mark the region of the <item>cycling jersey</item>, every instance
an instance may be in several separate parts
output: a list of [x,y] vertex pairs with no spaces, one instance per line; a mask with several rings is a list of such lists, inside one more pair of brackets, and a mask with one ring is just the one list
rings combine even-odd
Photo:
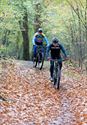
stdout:
[[52,44],[49,45],[47,51],[47,57],[49,56],[49,52],[50,50],[50,55],[52,59],[57,59],[61,58],[61,50],[66,58],[66,56],[67,56],[64,48],[59,42],[57,46],[55,46]]
[[44,44],[48,45],[49,42],[48,41],[46,37],[43,33],[41,34],[39,34],[38,32],[36,33],[35,34],[32,41],[33,45],[44,45]]

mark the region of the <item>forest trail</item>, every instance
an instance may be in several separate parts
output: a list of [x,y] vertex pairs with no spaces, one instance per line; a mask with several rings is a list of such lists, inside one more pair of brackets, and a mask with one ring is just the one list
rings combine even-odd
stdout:
[[[53,85],[49,80],[49,68],[46,68],[50,65],[44,65],[44,69],[40,70],[37,68],[33,68],[32,62],[26,61],[14,61],[10,63],[1,63],[0,68],[0,96],[3,98],[0,98],[0,125],[87,125],[87,76],[83,75],[78,71],[80,70],[75,69],[71,66],[67,67],[64,64],[64,67],[62,71],[62,76],[60,90],[56,90]],[[5,100],[1,99],[4,98]]]

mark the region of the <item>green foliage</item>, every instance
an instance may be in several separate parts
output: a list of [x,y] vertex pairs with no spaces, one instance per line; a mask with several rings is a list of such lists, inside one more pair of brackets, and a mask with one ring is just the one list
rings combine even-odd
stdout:
[[[32,22],[33,18],[33,13],[30,12],[33,12],[33,8],[31,4],[31,1],[27,0],[26,1],[18,0],[17,1],[9,0],[11,1],[7,0],[2,0],[0,4],[0,44],[4,43],[3,42],[3,38],[5,41],[5,45],[3,45],[5,49],[6,46],[6,51],[3,49],[0,50],[3,51],[4,51],[5,55],[8,54],[6,55],[10,54],[10,55],[14,53],[15,56],[16,54],[16,47],[18,42],[18,47],[19,49],[21,45],[23,40],[22,39],[22,35],[18,35],[22,33],[20,33],[20,28],[19,21],[23,21],[23,17],[25,12],[25,8],[26,9],[29,15],[29,22]],[[9,44],[10,42],[12,43],[7,46],[6,43],[7,39]],[[6,34],[5,31],[9,31],[9,34]],[[9,52],[6,52],[7,51]],[[11,52],[12,51],[14,52]],[[22,51],[21,52],[22,54]]]
[[[37,0],[39,1],[33,0],[0,0],[0,52],[2,52],[2,51],[7,54],[20,56],[22,59],[22,44],[23,40],[21,30],[25,30],[22,23],[24,19],[25,12],[27,12],[28,16],[28,25],[29,29],[28,30],[30,42],[30,51],[32,51],[32,38],[34,33],[35,25],[35,18],[36,14],[41,15],[38,17],[45,34],[48,38],[50,42],[52,38],[52,37],[57,36],[61,42],[65,45],[70,55],[77,56],[75,57],[79,60],[80,55],[81,47],[86,49],[81,53],[84,55],[85,55],[87,48],[86,46],[84,47],[84,44],[80,47],[79,41],[87,41],[87,5],[86,0],[80,1],[82,0],[72,0],[74,1],[68,0]],[[39,12],[36,11],[35,6],[38,3],[40,3],[40,8]],[[21,22],[21,29],[19,23],[19,22]],[[75,47],[77,48],[75,51]],[[78,15],[79,12],[79,17]],[[80,31],[81,29],[81,33]],[[21,56],[20,54],[21,52]]]

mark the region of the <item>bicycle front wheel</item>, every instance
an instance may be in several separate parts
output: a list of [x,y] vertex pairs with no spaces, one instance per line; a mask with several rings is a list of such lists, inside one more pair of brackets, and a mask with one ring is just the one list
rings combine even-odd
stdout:
[[56,84],[57,85],[57,89],[61,88],[60,87],[60,83],[61,75],[61,70],[58,66],[58,71]]
[[38,59],[37,55],[36,58],[33,58],[33,67],[37,67]]
[[60,76],[57,81],[57,89],[59,89],[60,85]]
[[40,56],[39,54],[38,61],[38,66],[40,70],[43,68],[44,60],[44,55],[43,52]]

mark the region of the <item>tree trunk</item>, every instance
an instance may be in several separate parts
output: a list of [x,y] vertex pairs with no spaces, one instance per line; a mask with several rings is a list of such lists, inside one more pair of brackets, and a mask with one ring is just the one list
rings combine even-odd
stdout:
[[86,32],[86,43],[87,41],[87,0],[86,0],[86,4],[85,13],[85,20]]
[[3,32],[4,35],[2,40],[2,44],[5,45],[6,45],[6,47],[9,45],[8,40],[8,36],[10,32],[9,30],[5,29],[4,34]]
[[41,4],[40,3],[36,3],[35,6],[35,12],[36,10],[34,22],[35,26],[34,25],[35,31],[35,33],[38,29],[39,28],[41,27],[41,18],[40,20],[41,16]]
[[82,56],[82,33],[81,30],[82,32],[81,28],[82,30],[81,25],[81,21],[79,17],[80,17],[80,12],[79,8],[77,8],[78,16],[79,29],[79,65],[81,68],[82,70],[82,61],[83,63]]
[[27,12],[26,10],[24,17],[23,16],[22,28],[21,25],[21,21],[20,24],[21,30],[23,38],[23,59],[25,60],[29,60],[30,59],[29,48],[29,42],[28,29],[28,17]]

